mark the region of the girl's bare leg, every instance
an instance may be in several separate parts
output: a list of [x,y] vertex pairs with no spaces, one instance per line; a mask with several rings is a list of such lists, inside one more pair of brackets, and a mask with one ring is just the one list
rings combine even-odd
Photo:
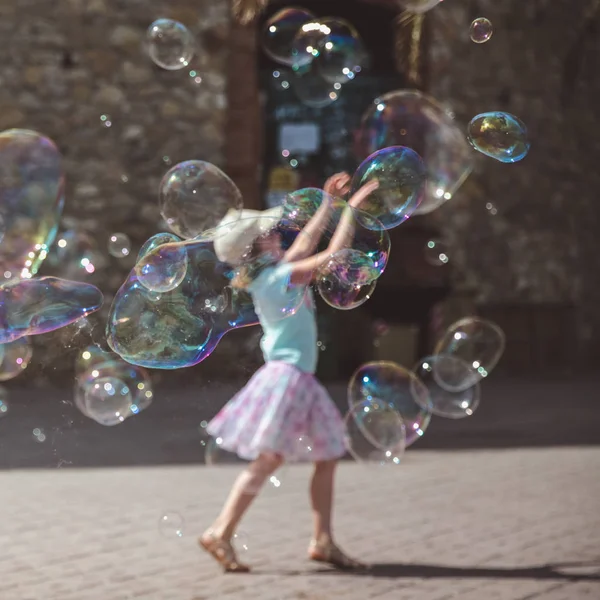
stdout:
[[309,548],[309,557],[313,560],[320,562],[325,562],[342,569],[352,569],[365,567],[364,565],[346,556],[333,542],[332,523],[334,477],[337,464],[337,460],[316,462],[310,487],[311,503],[314,522],[314,536]]
[[261,454],[256,460],[249,464],[247,468],[239,475],[234,484],[220,514],[210,528],[214,536],[229,541],[232,537],[239,522],[259,492],[268,477],[280,467],[283,461],[281,457],[275,454]]
[[229,572],[244,572],[249,571],[249,567],[239,562],[230,541],[238,524],[267,479],[282,464],[282,458],[274,454],[261,454],[258,459],[252,462],[238,477],[233,486],[220,514],[210,528],[201,536],[199,543],[206,550]]

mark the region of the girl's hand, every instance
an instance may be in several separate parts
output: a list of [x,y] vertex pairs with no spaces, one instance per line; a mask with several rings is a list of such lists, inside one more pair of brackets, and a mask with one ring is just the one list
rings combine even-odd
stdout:
[[373,180],[360,188],[348,201],[348,205],[354,208],[359,208],[367,199],[369,195],[373,192],[378,189],[380,183],[376,180]]
[[342,173],[338,173],[330,177],[324,184],[324,191],[333,196],[339,197],[344,196],[349,192],[351,177],[347,173],[343,172]]

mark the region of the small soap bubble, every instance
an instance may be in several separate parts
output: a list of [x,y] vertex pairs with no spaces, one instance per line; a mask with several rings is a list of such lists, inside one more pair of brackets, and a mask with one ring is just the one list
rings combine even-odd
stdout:
[[174,233],[183,238],[193,238],[216,226],[230,210],[237,211],[241,210],[243,203],[240,191],[230,178],[213,164],[202,161],[192,160],[177,164],[164,175],[159,188],[159,203],[161,214],[168,226]]
[[114,233],[110,235],[108,243],[108,250],[111,255],[116,258],[123,258],[129,255],[131,250],[131,242],[129,238],[126,234],[122,233]]
[[[150,291],[158,293],[165,293],[173,290],[181,284],[187,274],[188,260],[185,245],[177,243],[168,243],[161,246],[141,258],[135,267],[135,272],[141,284]],[[205,302],[211,302],[207,298]]]
[[466,390],[488,376],[496,366],[504,352],[506,340],[505,335],[501,328],[491,321],[475,317],[468,317],[452,324],[437,343],[434,350],[435,355],[444,355],[445,359],[433,363],[436,382],[443,388],[453,392],[458,392]]
[[[305,71],[300,71],[291,75],[289,80],[295,94],[300,102],[309,107],[319,109],[327,107],[337,101],[340,97],[341,91],[335,84],[325,80],[313,68]],[[283,85],[282,80],[282,87],[287,87]]]
[[129,387],[122,380],[112,377],[103,377],[95,379],[87,388],[85,396],[85,402],[86,414],[100,424],[106,426],[113,426],[123,422],[126,418],[130,416],[132,403],[132,396]]
[[[413,370],[421,385],[424,385],[427,391],[427,396],[422,396],[418,393],[413,394],[417,402],[427,402],[425,408],[437,416],[453,419],[465,418],[472,415],[479,405],[480,397],[479,386],[477,382],[473,383],[472,375],[473,371],[472,366],[455,356],[438,354],[434,356],[429,356],[419,361]],[[440,385],[438,379],[439,374],[446,380],[450,379],[471,385],[459,391],[449,390],[446,385]]]
[[195,52],[195,40],[189,30],[182,24],[174,20],[162,18],[157,20],[150,25],[146,37],[148,53],[152,61],[161,68],[168,70],[179,70],[188,66]]
[[345,439],[347,451],[359,462],[386,465],[399,465],[403,456],[406,445],[406,428],[399,413],[390,406],[376,398],[361,402],[351,407],[344,420],[346,430]]
[[344,249],[332,255],[326,263],[321,267],[316,275],[316,287],[324,301],[334,308],[342,310],[351,310],[365,303],[371,296],[375,288],[379,273],[370,257],[364,253],[353,249]]
[[248,552],[249,548],[248,535],[243,531],[237,531],[233,536],[232,541],[236,549],[240,553]]
[[39,442],[37,443],[42,443],[46,441],[46,435],[43,429],[39,428],[34,428],[32,433],[35,441]]
[[428,263],[434,266],[439,266],[446,265],[449,261],[449,252],[447,244],[443,241],[438,239],[431,239],[427,241],[425,248],[425,258]]
[[294,61],[292,51],[295,38],[303,25],[313,20],[313,15],[309,12],[303,9],[290,7],[279,10],[267,21],[264,27],[262,39],[263,47],[266,54],[273,60],[281,64],[291,66]]
[[27,368],[30,362],[33,352],[31,343],[28,337],[22,337],[10,342],[0,345],[0,381],[7,381],[14,378]]
[[9,397],[8,391],[4,387],[0,386],[0,418],[6,416],[9,410],[8,395]]
[[67,279],[79,281],[89,279],[92,274],[107,266],[107,260],[102,254],[93,236],[87,232],[79,229],[71,229],[58,234],[54,245],[49,253],[47,262],[52,269],[52,273]]
[[169,512],[162,515],[159,520],[158,526],[160,534],[164,537],[169,539],[178,538],[182,538],[184,534],[184,520],[182,516],[175,512]]
[[477,18],[471,23],[470,30],[470,36],[472,41],[479,44],[487,42],[492,36],[493,32],[493,26],[490,20],[486,18]]
[[500,111],[478,114],[471,121],[468,126],[468,140],[474,148],[483,154],[504,163],[513,163],[522,160],[528,153],[531,146],[526,125],[514,115]]

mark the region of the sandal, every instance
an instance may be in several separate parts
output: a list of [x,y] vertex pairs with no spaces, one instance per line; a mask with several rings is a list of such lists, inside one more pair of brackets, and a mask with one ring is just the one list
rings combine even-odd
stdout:
[[318,543],[315,539],[310,543],[308,554],[310,560],[329,564],[338,569],[345,570],[355,570],[368,569],[367,565],[349,557],[331,541],[323,543]]
[[238,561],[234,548],[229,541],[217,538],[213,531],[208,531],[198,541],[199,545],[211,555],[223,568],[225,572],[246,573],[250,571],[250,567]]

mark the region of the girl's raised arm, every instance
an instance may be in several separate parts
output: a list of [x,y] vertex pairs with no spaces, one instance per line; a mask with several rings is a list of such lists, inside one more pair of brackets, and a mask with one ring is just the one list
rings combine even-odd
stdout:
[[377,181],[372,181],[359,189],[350,199],[347,206],[344,210],[334,234],[326,250],[309,257],[296,261],[292,261],[291,282],[295,284],[308,284],[312,279],[314,275],[329,259],[332,255],[348,246],[354,233],[354,220],[353,209],[358,209],[372,192],[378,188],[379,184]]

